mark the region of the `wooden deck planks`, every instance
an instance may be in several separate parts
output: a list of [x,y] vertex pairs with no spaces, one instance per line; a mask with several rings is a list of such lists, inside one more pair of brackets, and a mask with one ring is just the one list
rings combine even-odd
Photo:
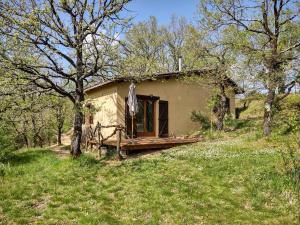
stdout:
[[[184,139],[174,138],[136,138],[132,140],[130,139],[122,139],[121,146],[121,151],[139,150],[152,149],[164,149],[182,145],[194,143],[200,141],[200,139],[198,138],[188,138]],[[104,142],[105,145],[117,147],[117,141],[115,140],[108,140]]]

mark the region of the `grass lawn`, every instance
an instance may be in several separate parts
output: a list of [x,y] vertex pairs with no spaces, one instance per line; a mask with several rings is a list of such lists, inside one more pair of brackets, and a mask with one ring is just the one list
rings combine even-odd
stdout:
[[279,151],[264,140],[253,140],[246,135],[237,137],[205,142],[176,148],[156,154],[136,159],[130,159],[122,162],[108,163],[85,156],[77,160],[66,158],[60,158],[49,151],[42,149],[33,149],[20,152],[7,164],[0,166],[0,224],[173,224],[300,224],[299,190],[289,177],[284,174]]

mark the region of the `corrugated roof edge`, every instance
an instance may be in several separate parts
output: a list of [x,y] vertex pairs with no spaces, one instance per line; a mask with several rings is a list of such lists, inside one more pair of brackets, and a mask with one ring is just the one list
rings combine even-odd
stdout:
[[[134,81],[135,82],[141,82],[151,80],[162,79],[166,79],[172,77],[178,77],[182,75],[186,76],[197,75],[201,76],[200,75],[210,72],[208,71],[213,71],[213,69],[203,69],[201,70],[179,71],[162,73],[154,74],[150,76],[146,76],[140,77],[137,80],[137,77],[117,77],[113,79],[105,81],[105,82],[89,87],[85,88],[85,93],[113,83],[128,82]],[[228,77],[226,81],[228,86],[232,86],[233,87],[236,94],[240,94],[244,93],[244,90],[237,85],[232,79]]]

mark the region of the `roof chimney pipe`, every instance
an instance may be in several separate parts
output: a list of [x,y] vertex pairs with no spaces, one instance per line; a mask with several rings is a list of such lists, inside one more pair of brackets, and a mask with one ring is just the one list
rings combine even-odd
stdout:
[[183,57],[179,56],[178,63],[178,71],[181,72],[182,70],[182,58]]

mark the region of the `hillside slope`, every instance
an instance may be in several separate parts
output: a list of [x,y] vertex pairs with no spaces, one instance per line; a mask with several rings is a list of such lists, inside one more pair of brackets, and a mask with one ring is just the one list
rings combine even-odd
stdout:
[[77,160],[59,158],[49,151],[41,149],[28,150],[17,154],[15,158],[8,164],[2,165],[0,171],[0,224],[173,224],[299,224],[300,207],[299,193],[290,177],[285,175],[279,149],[263,139],[257,139],[256,135],[242,134],[235,138],[229,137],[187,146],[183,146],[138,159],[133,159],[109,164],[102,160],[98,161],[90,156],[86,155]]

